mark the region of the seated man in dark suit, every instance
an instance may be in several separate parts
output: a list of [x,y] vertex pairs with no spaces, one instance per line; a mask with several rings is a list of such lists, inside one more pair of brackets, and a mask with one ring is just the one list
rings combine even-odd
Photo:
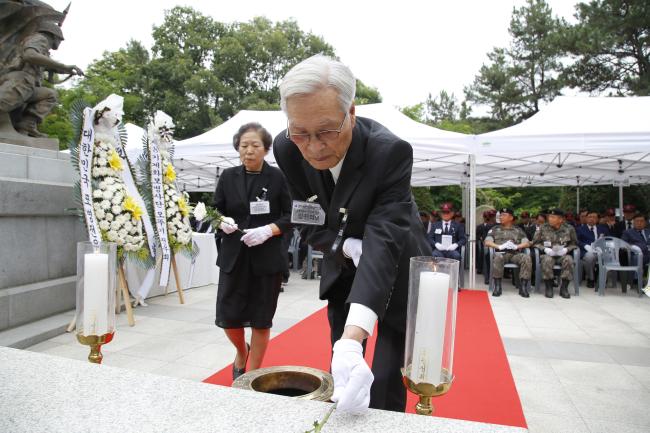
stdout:
[[596,252],[592,250],[592,244],[601,237],[610,235],[607,225],[598,225],[599,216],[597,212],[589,211],[586,219],[586,223],[579,226],[576,230],[577,241],[581,252],[581,258],[587,281],[587,287],[591,288],[595,288],[595,266],[597,258]]
[[646,266],[650,261],[650,229],[647,228],[646,215],[637,212],[633,219],[633,228],[625,230],[623,233],[622,238],[627,243],[640,249],[643,254],[643,265]]
[[430,233],[428,234],[430,243],[432,247],[434,257],[444,257],[459,260],[461,259],[460,248],[465,245],[466,241],[465,229],[463,225],[453,221],[454,214],[452,204],[450,203],[443,203],[440,210],[442,221],[439,221],[434,224]]
[[608,208],[605,213],[607,227],[611,236],[621,238],[623,232],[625,228],[624,223],[616,220],[616,211],[612,208]]

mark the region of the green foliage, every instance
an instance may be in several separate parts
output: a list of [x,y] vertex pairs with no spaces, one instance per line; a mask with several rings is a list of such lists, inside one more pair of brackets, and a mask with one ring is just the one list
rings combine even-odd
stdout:
[[355,105],[361,105],[382,102],[382,98],[377,88],[368,86],[364,84],[361,80],[357,79],[356,82],[356,86]]
[[425,116],[425,110],[424,103],[420,103],[415,105],[402,107],[400,109],[401,112],[410,118],[416,121],[423,123],[426,121]]
[[465,89],[467,100],[473,103],[488,106],[493,118],[507,125],[516,123],[531,116],[539,111],[540,101],[549,101],[559,94],[565,84],[561,75],[563,69],[561,59],[563,52],[561,41],[567,27],[566,21],[554,17],[550,8],[545,0],[527,0],[526,5],[518,9],[514,7],[509,29],[512,39],[509,48],[495,48],[488,55],[489,64],[482,66],[473,83]]
[[593,0],[587,3],[580,3],[576,6],[578,23],[565,33],[565,41],[568,51],[577,57],[577,61],[566,71],[570,85],[589,92],[598,92],[611,91],[620,95],[650,95],[650,2],[634,0]]
[[59,149],[62,150],[66,149],[73,135],[72,127],[70,123],[69,117],[64,108],[60,106],[56,106],[48,116],[47,116],[39,127],[40,131],[50,136],[59,140]]
[[426,101],[426,117],[427,123],[433,124],[437,124],[445,120],[449,121],[453,121],[458,119],[460,111],[460,106],[456,98],[453,93],[450,96],[445,90],[441,90],[438,96],[433,99],[430,93]]
[[417,206],[420,211],[430,212],[435,209],[435,204],[432,196],[429,187],[412,187],[412,192]]
[[439,186],[431,187],[430,190],[433,200],[435,204],[434,209],[437,210],[439,209],[441,204],[447,202],[452,203],[455,210],[460,210],[462,206],[462,193],[460,185],[450,185],[448,186]]

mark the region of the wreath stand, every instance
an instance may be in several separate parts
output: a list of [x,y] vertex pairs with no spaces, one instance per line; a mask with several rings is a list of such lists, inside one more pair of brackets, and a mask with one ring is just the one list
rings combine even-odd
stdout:
[[[172,253],[171,258],[172,270],[174,274],[176,286],[180,304],[184,304],[184,295],[182,287],[180,283],[180,279],[175,258],[175,253]],[[165,287],[165,296],[167,296],[168,292],[169,282]]]

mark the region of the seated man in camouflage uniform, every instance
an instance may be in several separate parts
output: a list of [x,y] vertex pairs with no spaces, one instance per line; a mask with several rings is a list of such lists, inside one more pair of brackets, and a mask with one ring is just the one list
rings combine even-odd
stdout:
[[542,274],[545,284],[545,297],[552,298],[554,294],[553,287],[553,267],[556,263],[560,263],[561,267],[561,279],[560,296],[564,298],[571,298],[568,290],[568,286],[572,276],[574,263],[572,255],[568,254],[577,247],[577,241],[575,229],[570,225],[564,221],[564,212],[560,209],[552,209],[548,214],[548,222],[542,225],[535,235],[533,242],[534,247],[538,249],[542,254],[540,259]]
[[492,272],[493,270],[494,285],[493,296],[500,296],[502,292],[502,279],[504,271],[504,264],[511,262],[517,264],[520,269],[520,283],[519,295],[526,298],[530,297],[527,288],[531,277],[532,263],[530,255],[525,253],[524,249],[529,247],[530,242],[523,230],[518,226],[514,225],[514,213],[512,209],[506,208],[500,210],[500,217],[501,223],[493,227],[489,230],[485,239],[484,245],[489,248],[495,248],[495,253],[493,257]]

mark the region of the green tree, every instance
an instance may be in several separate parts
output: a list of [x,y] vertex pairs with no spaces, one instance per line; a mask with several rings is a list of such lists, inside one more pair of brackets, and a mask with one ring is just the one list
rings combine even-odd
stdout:
[[509,48],[495,48],[488,55],[489,63],[482,66],[473,83],[465,89],[467,101],[489,107],[492,116],[506,125],[516,123],[538,112],[541,101],[549,101],[559,94],[564,84],[562,76],[563,67],[561,61],[563,50],[561,42],[567,26],[564,20],[553,16],[552,11],[545,0],[527,0],[526,5],[513,9],[509,30],[511,41]]
[[429,187],[412,187],[412,192],[417,206],[419,211],[430,212],[435,209],[435,204],[432,196]]
[[420,103],[410,106],[400,107],[400,111],[413,120],[418,121],[416,122],[426,123],[425,112],[425,108],[424,103]]
[[627,0],[594,0],[576,5],[578,23],[566,32],[566,41],[569,52],[577,57],[577,61],[566,71],[570,86],[589,92],[601,92],[610,90],[619,95],[650,95],[650,5],[649,1]]
[[364,84],[361,80],[357,79],[356,84],[355,104],[360,105],[376,103],[382,102],[382,98],[377,88],[368,86]]
[[428,123],[435,125],[445,120],[449,121],[453,121],[458,119],[460,112],[460,106],[456,98],[453,93],[449,94],[444,90],[441,90],[438,96],[434,98],[429,93],[426,103],[426,114]]

